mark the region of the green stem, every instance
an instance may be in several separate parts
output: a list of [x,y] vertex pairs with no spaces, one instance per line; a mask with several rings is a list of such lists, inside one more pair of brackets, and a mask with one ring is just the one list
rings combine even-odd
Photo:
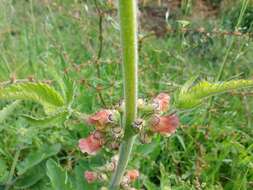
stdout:
[[119,160],[115,173],[114,173],[109,186],[109,190],[115,190],[119,189],[121,181],[128,163],[132,148],[135,138],[135,134],[132,128],[132,124],[136,118],[137,112],[137,92],[138,94],[137,84],[138,49],[137,32],[137,0],[118,0],[118,7],[120,23],[121,37],[121,41],[123,64],[123,72],[124,94],[125,105],[124,112],[124,118],[123,125],[125,134],[124,139],[121,145],[120,149]]
[[15,154],[12,164],[8,179],[6,185],[5,190],[7,190],[11,187],[12,183],[12,181],[15,171],[16,166],[20,155],[21,149],[22,148],[18,148],[18,149]]
[[130,154],[131,154],[132,149],[135,138],[134,136],[122,142],[120,149],[120,155],[118,163],[117,168],[111,181],[109,188],[111,190],[115,190],[119,189],[121,180],[123,175],[124,175],[125,169],[126,169]]

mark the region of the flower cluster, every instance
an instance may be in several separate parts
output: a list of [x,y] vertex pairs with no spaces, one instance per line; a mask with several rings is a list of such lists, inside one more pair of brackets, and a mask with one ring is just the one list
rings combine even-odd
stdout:
[[117,125],[119,121],[120,116],[118,111],[116,110],[110,110],[104,109],[92,115],[87,118],[87,123],[95,126],[95,131],[91,133],[88,137],[80,139],[79,142],[79,147],[81,151],[81,152],[90,154],[91,155],[95,155],[100,148],[106,143],[107,143],[108,135],[114,134],[115,133],[119,134],[122,130]]
[[[84,177],[88,184],[89,183],[94,183],[95,181],[102,182],[106,182],[108,179],[108,173],[114,172],[117,166],[118,158],[117,154],[116,156],[112,157],[111,161],[106,164],[103,166],[96,168],[95,171],[92,171],[88,170],[84,172]],[[132,183],[136,181],[139,178],[140,174],[138,170],[134,169],[130,170],[127,170],[124,176],[120,185],[121,185],[122,189],[127,190],[135,190],[135,188],[131,187]],[[102,189],[109,190],[105,187],[104,187],[100,189]]]
[[108,180],[108,174],[116,170],[118,159],[118,155],[116,155],[112,157],[110,162],[108,162],[104,165],[96,168],[92,171],[90,170],[85,171],[84,173],[84,177],[88,184],[89,183],[94,183],[95,181],[104,182]]
[[[138,117],[132,125],[134,130],[139,136],[140,141],[144,143],[149,143],[152,139],[153,134],[159,134],[165,136],[169,136],[174,133],[179,125],[179,118],[175,113],[171,114],[165,114],[169,111],[170,105],[170,96],[165,93],[161,93],[149,102],[142,99],[138,99]],[[104,109],[86,118],[86,122],[90,125],[94,126],[94,131],[87,137],[79,140],[79,147],[82,153],[86,153],[90,155],[95,155],[102,147],[106,146],[112,149],[118,149],[120,143],[124,135],[121,123],[122,114],[124,109],[124,100],[118,107],[114,109]],[[92,183],[95,181],[105,182],[108,178],[108,175],[116,169],[118,160],[118,156],[114,156],[110,162],[92,171],[84,171],[84,177],[88,183]],[[128,170],[125,174],[122,180],[121,187],[126,190],[135,190],[131,187],[131,183],[135,181],[139,176],[139,170]]]
[[[163,114],[169,111],[170,105],[170,96],[165,93],[161,93],[155,97],[151,103],[142,104],[139,108],[139,113],[143,113],[144,117],[142,118],[143,122],[142,121],[142,126],[140,129],[139,134],[141,142],[145,143],[149,143],[151,141],[152,137],[155,133],[157,133],[164,136],[169,136],[174,133],[179,125],[179,120],[178,116],[174,113],[175,114]],[[134,126],[136,128],[134,123],[133,127]]]
[[125,190],[135,190],[135,188],[131,187],[131,183],[132,183],[138,179],[140,175],[139,171],[135,169],[131,170],[128,170],[124,176],[121,183],[121,187]]
[[[170,96],[165,93],[161,93],[150,102],[147,102],[142,99],[138,99],[138,104],[139,114],[141,117],[137,119],[133,124],[134,129],[138,131],[142,143],[149,143],[154,133],[157,133],[165,136],[169,136],[175,132],[179,124],[179,120],[176,114],[165,115],[163,114],[169,110],[170,100]],[[119,147],[120,141],[123,136],[123,131],[120,125],[120,113],[123,110],[124,102],[122,102],[121,106],[119,106],[118,110],[114,110],[104,109],[92,115],[87,118],[87,123],[91,125],[95,126],[95,131],[91,133],[88,137],[80,139],[79,142],[79,147],[82,153],[87,153],[93,155],[106,144],[112,149],[116,149]]]

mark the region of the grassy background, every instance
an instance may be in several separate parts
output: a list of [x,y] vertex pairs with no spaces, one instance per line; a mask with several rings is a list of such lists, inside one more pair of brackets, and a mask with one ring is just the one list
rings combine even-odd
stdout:
[[[102,33],[99,29],[99,16],[93,1],[51,0],[0,0],[0,82],[15,78],[21,79],[31,77],[41,80],[46,79],[55,80],[50,71],[54,68],[62,76],[67,72],[77,82],[78,90],[75,105],[80,111],[90,113],[96,111],[102,107],[111,107],[122,99],[122,88],[120,58],[119,28],[117,20],[111,7],[103,2],[98,4],[99,10],[112,11],[102,16]],[[209,189],[244,190],[253,189],[253,123],[252,111],[253,103],[252,93],[245,92],[231,93],[216,97],[212,108],[207,110],[208,102],[200,108],[180,115],[181,126],[177,133],[170,138],[155,137],[154,141],[148,145],[136,145],[130,167],[139,167],[142,174],[141,178],[136,184],[136,188],[157,189]],[[160,36],[152,35],[143,39],[141,45],[139,67],[139,96],[150,98],[161,92],[167,92],[171,94],[181,85],[191,77],[195,76],[212,81],[216,79],[222,63],[225,62],[225,68],[222,74],[222,80],[228,80],[234,78],[252,78],[253,70],[253,39],[246,32],[252,32],[253,16],[253,6],[252,1],[231,1],[228,5],[223,1],[216,16],[206,17],[193,17],[194,10],[194,4],[189,4],[189,10],[185,12],[186,4],[168,19],[165,27],[170,28],[175,32],[169,32]],[[25,186],[19,181],[23,176],[17,173],[29,154],[38,150],[42,147],[61,142],[62,149],[53,157],[68,171],[70,176],[75,176],[76,189],[97,189],[97,186],[90,186],[82,179],[84,170],[102,162],[111,156],[110,151],[105,150],[93,159],[80,154],[76,146],[79,138],[87,135],[89,131],[82,123],[69,123],[64,127],[60,126],[35,128],[26,124],[18,115],[23,113],[38,114],[40,106],[24,101],[15,114],[0,126],[0,188],[4,189],[5,185],[9,178],[10,169],[13,164],[14,155],[21,149],[16,169],[13,176],[14,182],[10,189],[52,189],[48,178],[44,175],[31,183]],[[234,31],[237,26],[244,35],[224,35],[213,32],[214,29],[228,31]],[[141,23],[154,23],[156,19],[143,13],[141,17]],[[153,32],[141,26],[140,38]],[[182,26],[187,23],[188,32],[181,32]],[[198,32],[199,28],[204,27],[206,32]],[[220,1],[212,1],[219,6]],[[101,33],[103,43],[101,48]],[[7,104],[3,101],[1,107]]]

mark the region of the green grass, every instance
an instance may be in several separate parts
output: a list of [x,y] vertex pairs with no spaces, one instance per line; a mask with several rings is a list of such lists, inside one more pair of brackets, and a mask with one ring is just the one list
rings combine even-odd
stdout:
[[[0,0],[0,81],[5,81],[14,76],[19,79],[24,79],[32,76],[39,80],[48,79],[55,80],[49,70],[54,67],[62,77],[67,68],[70,76],[77,82],[77,93],[74,105],[78,110],[88,113],[93,113],[105,105],[111,107],[120,101],[123,94],[121,77],[119,29],[117,19],[114,15],[107,15],[103,17],[103,49],[101,58],[97,58],[99,47],[99,19],[92,1],[81,1],[59,0],[48,4],[44,1],[34,0]],[[246,90],[239,95],[230,93],[216,97],[210,110],[210,119],[206,123],[206,113],[208,105],[208,101],[200,108],[180,114],[181,126],[175,135],[169,138],[155,137],[150,145],[141,145],[137,143],[129,167],[134,168],[140,168],[141,177],[135,185],[138,189],[144,186],[149,190],[161,189],[186,190],[195,189],[199,186],[208,190],[246,190],[253,189],[253,115],[252,111],[253,103],[252,93],[245,97]],[[222,76],[223,81],[235,78],[253,78],[253,39],[246,36],[214,35],[212,33],[208,36],[194,31],[186,33],[176,32],[159,38],[152,36],[144,40],[140,54],[139,71],[139,80],[140,97],[146,97],[150,98],[161,92],[167,92],[171,94],[180,86],[190,78],[196,76],[212,81],[216,79],[225,56],[227,52],[226,64]],[[86,157],[80,153],[77,147],[78,139],[87,135],[90,129],[82,123],[71,122],[61,125],[45,127],[37,127],[31,126],[19,115],[24,114],[34,115],[42,112],[39,105],[27,101],[21,103],[17,110],[0,125],[0,188],[4,189],[8,180],[15,183],[11,184],[10,189],[22,189],[20,183],[27,182],[23,189],[39,190],[52,188],[45,173],[36,179],[25,181],[18,173],[18,169],[31,153],[38,151],[43,147],[57,143],[61,143],[61,151],[51,155],[65,169],[69,172],[69,177],[77,176],[74,181],[78,189],[98,189],[97,185],[88,185],[83,178],[83,171],[105,162],[111,155],[110,151],[105,150],[94,157]],[[187,18],[190,22],[190,28],[197,28],[204,25],[208,31],[217,28],[232,31],[238,21],[241,5],[237,2],[234,9],[222,11],[218,18],[196,21]],[[242,25],[248,26],[247,31],[252,31],[252,3],[249,2],[247,11],[242,17]],[[8,175],[13,163],[17,166],[12,176]],[[45,159],[37,167],[45,172]],[[16,163],[13,161],[15,154],[21,150]],[[173,27],[177,25],[176,20],[168,20]],[[5,107],[9,102],[0,102],[1,108]],[[99,64],[100,76],[98,76],[96,64]],[[231,46],[230,51],[226,50]],[[54,80],[53,85],[57,86]]]

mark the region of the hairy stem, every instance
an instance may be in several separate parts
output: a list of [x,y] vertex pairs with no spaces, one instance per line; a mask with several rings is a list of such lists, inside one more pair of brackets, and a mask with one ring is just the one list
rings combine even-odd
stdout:
[[9,175],[8,180],[5,187],[5,190],[9,190],[12,184],[12,180],[15,173],[15,169],[18,162],[19,156],[20,156],[21,148],[19,147],[15,154],[11,167],[11,169]]
[[109,186],[109,190],[115,190],[119,189],[121,180],[123,176],[128,163],[132,148],[135,138],[135,134],[131,126],[135,119],[137,114],[137,104],[136,106],[138,92],[137,87],[137,73],[138,57],[137,24],[137,4],[136,0],[118,0],[118,6],[120,22],[121,37],[121,41],[123,64],[123,72],[124,94],[125,105],[124,112],[124,118],[123,125],[125,134],[124,139],[121,145],[120,150],[119,161],[115,173],[114,173]]

